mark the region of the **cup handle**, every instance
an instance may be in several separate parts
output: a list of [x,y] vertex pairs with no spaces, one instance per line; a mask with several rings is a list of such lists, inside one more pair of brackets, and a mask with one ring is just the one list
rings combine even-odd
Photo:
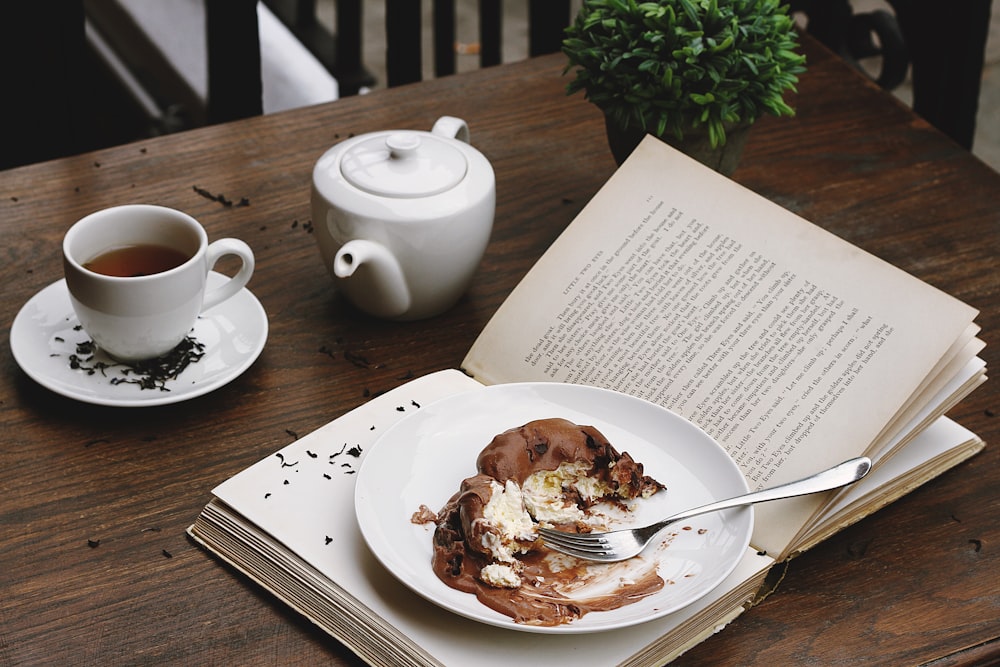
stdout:
[[462,119],[450,116],[441,116],[434,124],[430,133],[437,135],[456,139],[465,143],[470,143],[470,133],[467,123]]
[[206,250],[206,261],[209,272],[223,255],[236,255],[241,259],[242,265],[239,271],[231,278],[222,285],[207,292],[203,301],[202,312],[224,301],[233,296],[247,284],[254,270],[255,262],[253,254],[249,246],[241,240],[230,238],[226,238],[213,241]]

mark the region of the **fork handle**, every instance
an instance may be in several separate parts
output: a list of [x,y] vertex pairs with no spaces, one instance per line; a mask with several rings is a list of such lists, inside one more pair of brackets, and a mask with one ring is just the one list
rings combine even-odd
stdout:
[[669,524],[694,516],[724,509],[820,492],[841,487],[859,480],[867,474],[871,467],[871,460],[866,457],[858,457],[841,463],[833,467],[805,478],[705,505],[678,513],[655,525],[656,532]]

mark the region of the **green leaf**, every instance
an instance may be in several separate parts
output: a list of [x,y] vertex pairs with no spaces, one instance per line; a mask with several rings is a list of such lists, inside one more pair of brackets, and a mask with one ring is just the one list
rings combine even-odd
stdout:
[[691,22],[695,25],[699,26],[701,25],[698,11],[691,2],[690,0],[679,0],[679,3]]

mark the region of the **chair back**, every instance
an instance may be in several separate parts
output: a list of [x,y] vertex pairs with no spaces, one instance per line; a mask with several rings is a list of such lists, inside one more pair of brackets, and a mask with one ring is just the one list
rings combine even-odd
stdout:
[[[420,81],[423,76],[421,3],[410,0],[385,0],[385,17],[387,46],[386,57],[387,87]],[[564,29],[571,23],[570,0],[528,0],[528,54],[532,56],[560,51]],[[433,0],[431,29],[434,76],[438,77],[456,73],[456,0]],[[487,67],[500,64],[502,60],[503,28],[504,24],[503,0],[478,0],[479,46],[480,67]]]

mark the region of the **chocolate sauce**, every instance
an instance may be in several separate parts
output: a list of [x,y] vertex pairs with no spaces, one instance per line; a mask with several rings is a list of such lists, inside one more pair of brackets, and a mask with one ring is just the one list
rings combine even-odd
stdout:
[[[570,622],[590,612],[616,609],[655,593],[663,588],[665,581],[656,573],[656,564],[638,559],[629,564],[594,564],[550,551],[539,541],[529,545],[530,551],[519,556],[521,584],[518,588],[493,587],[479,579],[481,570],[492,562],[490,554],[481,546],[480,519],[492,493],[490,483],[512,480],[521,485],[534,472],[555,470],[563,463],[589,463],[588,475],[604,480],[617,494],[616,500],[636,498],[663,489],[659,482],[643,474],[643,467],[626,453],[620,454],[595,427],[578,425],[563,419],[544,419],[499,434],[479,455],[477,465],[480,474],[464,480],[460,489],[435,516],[433,567],[436,576],[450,587],[476,596],[481,603],[521,624],[544,626],[554,626]],[[600,580],[617,582],[611,590],[590,596],[571,596],[566,593],[583,584]],[[413,522],[429,521],[429,512],[414,513]],[[571,530],[587,530],[586,525],[559,527]],[[620,576],[619,569],[628,568],[628,576]],[[585,504],[582,498],[573,498],[581,507]]]
[[639,575],[623,578],[614,590],[604,595],[578,598],[565,595],[563,591],[582,580],[593,580],[600,576],[611,577],[616,564],[592,564],[550,551],[539,543],[532,551],[519,557],[525,568],[520,572],[522,583],[517,589],[496,588],[479,580],[479,571],[491,562],[489,556],[469,548],[464,535],[459,499],[462,494],[456,494],[439,514],[434,539],[433,569],[438,578],[452,588],[475,595],[482,604],[513,619],[517,623],[542,626],[555,626],[579,619],[589,612],[614,610],[662,590],[665,581],[657,574],[655,563],[651,562]]

